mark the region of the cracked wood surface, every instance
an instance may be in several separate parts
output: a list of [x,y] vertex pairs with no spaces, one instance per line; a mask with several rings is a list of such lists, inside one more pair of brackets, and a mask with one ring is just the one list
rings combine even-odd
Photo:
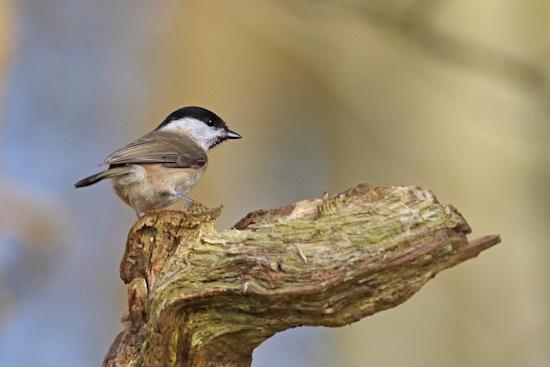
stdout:
[[105,358],[103,366],[250,366],[254,348],[278,331],[302,325],[338,327],[349,324],[374,313],[397,306],[408,299],[439,272],[471,258],[500,242],[499,236],[487,236],[468,242],[466,235],[472,230],[454,206],[440,204],[431,192],[417,187],[374,187],[368,184],[360,184],[338,195],[301,201],[278,209],[253,211],[236,224],[233,229],[217,232],[212,226],[222,210],[193,207],[186,211],[151,211],[138,220],[130,231],[120,269],[121,277],[128,286],[129,313],[123,318],[125,329],[115,340]]

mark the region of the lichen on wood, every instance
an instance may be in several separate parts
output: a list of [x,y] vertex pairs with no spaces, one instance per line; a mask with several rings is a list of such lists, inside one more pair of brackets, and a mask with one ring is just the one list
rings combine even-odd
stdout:
[[488,236],[469,242],[466,236],[472,230],[454,206],[440,204],[432,192],[415,187],[378,187],[362,184],[334,196],[301,201],[278,209],[257,211],[249,214],[229,230],[217,232],[213,225],[222,210],[194,206],[186,211],[163,210],[150,212],[136,222],[130,231],[120,269],[122,280],[128,284],[129,312],[124,318],[125,329],[115,340],[104,360],[104,366],[250,366],[254,348],[278,331],[302,325],[338,327],[352,323],[377,312],[394,307],[408,299],[439,272],[478,255],[482,251],[500,242],[499,236]]

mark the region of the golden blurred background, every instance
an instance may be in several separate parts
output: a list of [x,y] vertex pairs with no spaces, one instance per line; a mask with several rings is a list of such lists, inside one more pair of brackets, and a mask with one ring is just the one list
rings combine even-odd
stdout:
[[500,233],[504,242],[474,260],[442,273],[405,304],[341,329],[299,328],[278,334],[255,350],[253,366],[416,366],[483,367],[550,366],[550,153],[550,90],[549,85],[550,3],[538,1],[417,1],[301,0],[135,1],[0,0],[0,366],[98,366],[121,327],[120,319],[126,308],[126,289],[117,275],[127,233],[136,218],[133,211],[116,198],[107,182],[85,190],[74,190],[73,183],[92,173],[109,153],[157,126],[171,111],[186,105],[201,105],[219,114],[244,139],[230,142],[212,152],[208,172],[189,196],[211,207],[225,205],[217,229],[228,228],[253,209],[278,207],[305,198],[340,192],[362,181],[380,185],[416,185],[433,190],[441,202],[455,204],[475,230],[471,238]]

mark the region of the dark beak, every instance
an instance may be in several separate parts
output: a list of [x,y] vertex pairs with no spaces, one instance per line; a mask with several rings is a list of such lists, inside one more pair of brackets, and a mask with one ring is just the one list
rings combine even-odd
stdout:
[[227,133],[226,138],[229,139],[238,139],[242,138],[242,136],[235,132],[230,130],[227,130]]

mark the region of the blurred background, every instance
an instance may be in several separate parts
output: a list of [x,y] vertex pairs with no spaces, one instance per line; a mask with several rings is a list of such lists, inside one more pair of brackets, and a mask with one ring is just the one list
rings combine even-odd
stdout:
[[550,87],[550,3],[536,0],[437,1],[421,0],[341,0],[145,1],[0,0],[0,367],[37,366],[98,366],[121,327],[120,319],[126,309],[126,289],[119,277],[118,267],[135,213],[118,199],[107,182],[77,192],[73,183],[99,170],[95,167],[112,151],[156,127],[173,109],[194,104],[214,110],[245,138],[213,150],[207,174],[189,196],[210,207],[225,206],[216,228],[229,228],[251,210],[283,206],[297,200],[340,192],[362,181],[380,185],[416,185],[433,190],[441,202],[455,204],[473,228],[472,238],[501,233],[503,242],[474,260],[441,273],[405,304],[341,329],[300,328],[277,334],[255,350],[253,366],[484,366],[550,366]]

